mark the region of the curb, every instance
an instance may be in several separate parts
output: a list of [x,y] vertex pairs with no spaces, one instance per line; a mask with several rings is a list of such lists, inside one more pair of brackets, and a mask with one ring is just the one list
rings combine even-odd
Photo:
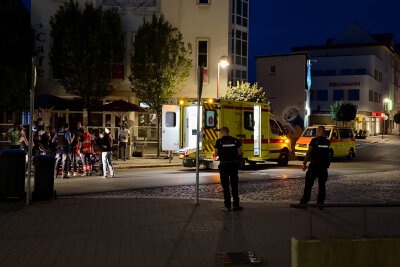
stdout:
[[114,165],[114,169],[127,169],[144,168],[152,168],[169,167],[180,167],[183,165],[181,164],[160,164],[156,165],[134,165],[122,166]]

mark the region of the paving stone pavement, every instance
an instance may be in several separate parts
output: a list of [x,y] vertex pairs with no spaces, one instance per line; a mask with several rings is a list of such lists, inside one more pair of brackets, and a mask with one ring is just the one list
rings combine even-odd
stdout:
[[[220,211],[221,201],[200,200],[200,206],[194,206],[193,200],[183,199],[85,198],[65,198],[52,201],[37,202],[28,207],[21,203],[0,203],[0,266],[148,266],[222,266],[215,254],[220,251],[231,252],[250,251],[263,258],[265,266],[290,266],[290,240],[291,236],[304,237],[308,235],[308,215],[306,210],[291,209],[287,203],[265,203],[243,202],[244,211],[224,213]],[[358,208],[338,208],[313,211],[314,235],[319,238],[336,237],[351,237],[362,236],[362,210]],[[369,208],[367,230],[369,236],[400,236],[400,208]]]
[[[383,172],[349,175],[330,177],[326,185],[327,189],[326,203],[377,203],[400,202],[400,171],[388,171]],[[276,179],[264,179],[252,181],[240,182],[239,187],[240,198],[243,200],[266,201],[290,201],[294,202],[299,201],[302,195],[304,187],[304,177],[282,178],[277,177]],[[137,189],[78,195],[74,197],[121,198],[119,197],[142,198],[151,198],[155,197],[172,198],[193,198],[195,194],[195,186],[170,186],[168,187]],[[223,199],[223,193],[220,184],[207,184],[199,186],[199,194],[201,198],[210,199]],[[315,200],[317,194],[318,186],[316,181],[313,188],[312,199]]]

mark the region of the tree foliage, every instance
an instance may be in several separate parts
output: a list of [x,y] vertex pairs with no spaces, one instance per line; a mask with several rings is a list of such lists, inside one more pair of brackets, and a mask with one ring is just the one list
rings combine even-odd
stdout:
[[182,88],[182,82],[186,80],[190,73],[193,61],[187,58],[191,54],[191,50],[188,45],[184,43],[182,34],[175,28],[161,15],[159,18],[154,14],[151,21],[143,21],[143,23],[139,28],[133,43],[133,51],[131,59],[131,68],[132,74],[130,78],[133,93],[142,101],[146,103],[155,113],[160,114],[162,110],[162,105],[167,103],[169,99],[175,96]]
[[351,121],[355,119],[356,117],[357,110],[357,106],[351,103],[345,103],[341,101],[340,101],[338,102],[337,102],[333,105],[331,105],[331,116],[333,120],[340,121]]
[[65,89],[67,93],[77,96],[89,111],[98,100],[110,94],[114,89],[111,84],[113,64],[123,62],[124,49],[122,25],[120,15],[114,10],[102,10],[102,7],[95,8],[92,3],[86,3],[84,9],[80,9],[78,2],[71,0],[61,6],[50,20],[52,42],[50,46],[50,63],[53,73],[53,77],[59,78],[61,84]]
[[27,92],[27,86],[24,73],[15,69],[3,66],[0,66],[0,90],[1,94],[0,101],[0,110],[8,113],[20,110],[27,109],[29,106],[29,95]]
[[396,124],[400,124],[400,111],[398,111],[393,117],[394,121]]
[[29,65],[32,54],[32,33],[30,25],[30,18],[29,13],[21,1],[11,0],[0,1],[0,27],[2,34],[2,38],[0,38],[0,111],[11,112],[29,108],[29,81],[26,81],[26,71]]
[[262,102],[265,102],[265,92],[263,88],[262,87],[258,87],[258,83],[251,84],[248,82],[240,82],[238,81],[236,85],[237,86],[232,86],[232,82],[231,81],[226,89],[226,93],[222,98],[234,100],[239,101]]

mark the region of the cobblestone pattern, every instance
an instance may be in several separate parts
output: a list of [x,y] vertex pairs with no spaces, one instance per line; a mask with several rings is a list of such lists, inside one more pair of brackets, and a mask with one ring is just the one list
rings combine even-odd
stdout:
[[[383,203],[400,201],[400,171],[391,171],[387,172],[383,172],[332,177],[328,177],[326,203]],[[241,200],[260,201],[297,201],[301,198],[304,186],[304,179],[287,178],[285,179],[273,179],[252,181],[240,182],[239,189]],[[128,190],[102,193],[80,195],[75,197],[124,198],[152,198],[156,197],[169,198],[193,198],[195,194],[195,186],[173,186],[167,187]],[[220,184],[199,185],[199,194],[200,198],[211,199],[223,199],[222,189]],[[312,201],[316,199],[317,189],[317,181],[313,189]]]

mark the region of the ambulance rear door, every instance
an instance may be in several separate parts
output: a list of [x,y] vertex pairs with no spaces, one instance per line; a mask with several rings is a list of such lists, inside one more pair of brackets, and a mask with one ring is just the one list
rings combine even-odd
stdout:
[[[190,106],[185,106],[185,113],[184,118],[185,120],[184,125],[184,129],[183,133],[184,137],[184,145],[183,143],[184,148],[192,149],[196,149],[197,141],[197,107],[196,105],[192,105]],[[200,106],[200,114],[202,114],[202,106]],[[202,147],[201,140],[200,141],[200,148]],[[202,116],[200,116],[200,121],[202,120]],[[200,126],[201,128],[201,124],[200,122]],[[200,133],[200,137],[201,139],[201,135]]]
[[166,151],[170,150],[174,151],[179,150],[180,140],[180,105],[163,105],[162,110],[162,150]]
[[259,157],[261,156],[262,146],[262,128],[261,111],[262,109],[260,105],[254,105],[254,135],[253,133],[254,139],[254,155],[255,157]]

